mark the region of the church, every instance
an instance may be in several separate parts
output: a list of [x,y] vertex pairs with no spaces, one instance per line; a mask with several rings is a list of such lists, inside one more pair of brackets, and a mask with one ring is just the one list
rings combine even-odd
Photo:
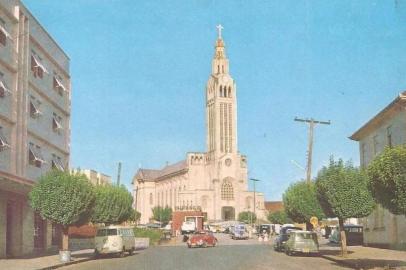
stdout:
[[209,221],[236,220],[240,212],[247,211],[255,212],[259,219],[265,219],[264,194],[248,190],[248,178],[247,157],[239,153],[237,139],[237,97],[236,84],[229,72],[229,61],[226,55],[225,46],[222,36],[222,26],[218,25],[218,37],[215,43],[215,50],[212,62],[212,69],[205,90],[206,102],[206,141],[207,147],[206,152],[188,152],[184,160],[164,167],[160,169],[148,169],[140,168],[133,178],[134,204],[137,211],[141,213],[141,223],[148,223],[152,217],[152,208],[156,206],[171,207],[173,211],[192,210],[200,210],[206,214]]

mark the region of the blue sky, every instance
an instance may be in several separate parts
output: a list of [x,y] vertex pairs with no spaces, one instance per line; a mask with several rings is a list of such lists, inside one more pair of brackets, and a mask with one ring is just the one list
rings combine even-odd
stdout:
[[329,159],[330,155],[359,163],[358,145],[347,138],[406,88],[406,2],[398,1],[220,1],[196,0],[174,1],[90,0],[23,0],[27,6],[71,58],[72,94],[72,120],[71,165],[75,167],[92,168],[116,177],[117,163],[123,162],[122,180],[130,190],[131,179],[138,167],[157,168],[184,159],[186,151],[205,151],[205,118],[204,88],[210,72],[216,34],[216,25],[220,23],[224,26],[223,34],[230,63],[230,71],[237,84],[238,98],[238,135],[240,152],[248,156],[249,176],[260,179],[257,189],[265,193],[266,200],[279,200],[290,183],[305,177],[305,172],[294,165],[292,159],[305,168],[307,145],[307,125],[293,121],[295,116],[331,120],[331,126],[316,126],[315,133],[313,176]]

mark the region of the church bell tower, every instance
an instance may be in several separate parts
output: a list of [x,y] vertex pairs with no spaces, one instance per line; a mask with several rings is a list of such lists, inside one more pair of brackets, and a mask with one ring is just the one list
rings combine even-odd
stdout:
[[207,83],[206,90],[206,106],[207,152],[209,161],[213,161],[228,155],[236,154],[238,152],[237,145],[237,116],[236,85],[229,73],[229,62],[226,56],[225,45],[222,36],[222,25],[217,25],[218,37],[215,44],[215,51],[212,63],[212,71]]

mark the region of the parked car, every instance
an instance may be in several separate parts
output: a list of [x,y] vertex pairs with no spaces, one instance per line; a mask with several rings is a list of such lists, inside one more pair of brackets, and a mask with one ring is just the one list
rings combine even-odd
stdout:
[[301,231],[291,230],[289,233],[289,237],[284,246],[285,252],[286,254],[290,256],[296,254],[294,253],[317,254],[319,253],[319,246],[318,242],[317,235],[315,232],[307,231]]
[[248,239],[249,237],[248,231],[246,225],[244,224],[239,224],[234,226],[233,233],[231,234],[231,238],[234,239]]
[[275,239],[274,246],[274,250],[277,251],[284,251],[284,246],[286,242],[289,238],[289,231],[294,230],[302,230],[301,228],[297,227],[293,227],[285,226],[280,229],[280,233],[278,237]]
[[213,233],[212,233],[208,231],[204,231],[199,233],[191,235],[187,241],[187,245],[189,248],[194,247],[205,247],[210,246],[214,247],[216,246],[218,241],[216,237],[214,237]]
[[146,228],[155,229],[159,229],[161,228],[161,224],[159,223],[148,223],[147,225],[146,223]]
[[101,254],[106,254],[111,253],[120,254],[121,257],[123,257],[125,252],[129,252],[131,256],[135,249],[135,238],[134,233],[132,227],[116,226],[108,226],[106,227],[98,227],[95,238],[95,257],[97,257]]
[[261,234],[267,233],[269,235],[271,232],[271,224],[262,224],[259,226],[259,230],[258,233]]
[[[363,227],[360,225],[344,225],[344,228],[346,236],[346,241],[347,245],[362,245],[363,243]],[[339,243],[341,240],[340,232],[338,227],[336,227],[331,233],[329,237],[329,241],[335,243]]]

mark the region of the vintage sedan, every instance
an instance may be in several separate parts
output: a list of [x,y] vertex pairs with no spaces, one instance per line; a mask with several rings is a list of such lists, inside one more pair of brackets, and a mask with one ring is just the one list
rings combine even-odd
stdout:
[[210,246],[214,247],[216,246],[218,241],[216,237],[211,232],[207,231],[202,231],[204,232],[201,232],[191,235],[187,241],[187,245],[189,248],[194,247],[205,247]]
[[296,254],[296,253],[313,254],[318,254],[319,252],[319,247],[317,235],[315,232],[307,231],[297,231],[293,230],[289,232],[289,238],[285,244],[285,253],[290,256]]

